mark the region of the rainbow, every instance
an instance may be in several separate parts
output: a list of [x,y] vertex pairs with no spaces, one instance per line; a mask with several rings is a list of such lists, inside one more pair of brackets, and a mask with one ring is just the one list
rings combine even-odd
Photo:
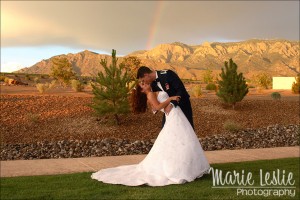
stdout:
[[152,48],[153,48],[153,44],[158,27],[160,18],[161,18],[161,14],[164,6],[164,1],[157,1],[156,4],[156,6],[152,21],[150,28],[149,35],[146,46],[147,51],[148,50]]

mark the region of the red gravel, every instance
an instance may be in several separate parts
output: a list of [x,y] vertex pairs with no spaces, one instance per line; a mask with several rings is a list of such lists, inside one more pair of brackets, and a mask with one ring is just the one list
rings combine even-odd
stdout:
[[[150,111],[144,114],[136,115],[130,114],[126,116],[122,116],[122,124],[119,126],[115,126],[105,123],[106,119],[100,119],[95,116],[93,110],[87,106],[91,101],[92,97],[57,96],[41,95],[1,95],[1,117],[0,121],[1,129],[1,143],[31,142],[45,140],[79,139],[83,140],[90,139],[101,139],[109,137],[128,139],[132,140],[143,139],[153,139],[157,137],[161,127],[162,114],[153,115]],[[224,108],[221,102],[215,98],[191,99],[194,115],[194,121],[197,135],[200,137],[208,135],[224,133],[223,123],[229,119],[235,121],[244,128],[257,128],[277,124],[299,124],[299,101],[246,99],[239,103],[235,111]]]

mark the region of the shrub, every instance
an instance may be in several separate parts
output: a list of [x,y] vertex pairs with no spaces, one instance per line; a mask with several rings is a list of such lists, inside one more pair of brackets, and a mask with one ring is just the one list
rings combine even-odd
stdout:
[[25,75],[25,80],[30,81],[31,79],[30,75],[28,74]]
[[262,72],[264,73],[260,73],[253,77],[255,84],[265,89],[269,89],[271,87],[272,83],[272,78],[269,74]]
[[9,79],[10,78],[6,77],[4,78],[4,82],[8,84],[9,83]]
[[137,71],[138,69],[141,65],[141,60],[135,56],[128,56],[130,57],[125,57],[122,63],[127,71],[129,75],[131,80],[135,80],[136,78]]
[[208,69],[206,69],[203,75],[203,82],[209,84],[207,83],[213,82],[213,79],[212,70]]
[[47,77],[47,75],[43,74],[41,74],[40,77],[42,79],[46,79]]
[[226,120],[228,121],[225,121],[223,126],[225,130],[232,132],[234,132],[240,130],[241,128],[240,124],[237,123],[237,122],[230,120]]
[[78,80],[71,80],[71,85],[73,90],[77,92],[81,92],[82,91],[84,87],[82,83]]
[[46,92],[49,88],[50,90],[49,83],[41,84],[43,83],[39,83],[37,84],[36,85],[36,86],[39,92],[42,93]]
[[277,92],[275,92],[271,93],[271,95],[272,99],[277,100],[281,99],[281,94]]
[[216,84],[212,83],[210,83],[206,85],[206,90],[212,90],[216,91],[217,89],[217,88]]
[[292,92],[296,94],[300,94],[300,75],[299,73],[295,79],[297,80],[292,84]]
[[1,81],[5,82],[5,78],[8,78],[6,77],[1,75],[0,77],[0,81]]
[[29,121],[34,123],[38,122],[39,118],[39,115],[37,114],[32,113],[28,113],[27,116],[27,117]]
[[66,57],[56,57],[52,59],[51,60],[52,64],[51,68],[51,72],[50,76],[51,76],[55,78],[59,81],[65,86],[69,85],[70,80],[75,77],[76,73],[73,70],[72,64],[70,62]]
[[49,89],[55,88],[54,87],[57,83],[57,81],[56,80],[52,80],[50,84],[49,85]]
[[193,87],[191,91],[192,95],[192,96],[197,97],[201,97],[202,96],[202,92],[201,85],[197,85]]
[[92,81],[89,81],[85,87],[85,88],[89,90],[92,89],[92,85],[96,84],[96,82],[91,80]]
[[35,76],[34,81],[36,84],[41,82],[40,81],[40,80],[37,76],[36,78]]
[[88,79],[87,78],[83,78],[81,81],[81,82],[83,85],[87,85],[88,83]]

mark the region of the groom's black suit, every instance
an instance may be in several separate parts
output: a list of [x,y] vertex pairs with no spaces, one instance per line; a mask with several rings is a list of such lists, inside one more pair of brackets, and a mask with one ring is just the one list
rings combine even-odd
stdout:
[[[170,97],[173,96],[179,96],[181,97],[179,102],[178,102],[174,100],[170,102],[175,106],[180,106],[181,109],[185,115],[192,126],[194,128],[193,120],[192,107],[191,109],[190,97],[184,86],[184,85],[176,73],[171,70],[164,70],[160,71],[157,71],[158,78],[154,81],[151,84],[152,89],[154,92],[161,91],[161,90],[157,84],[159,81],[164,91],[167,92]],[[165,114],[163,117],[162,125],[164,126],[165,120]]]

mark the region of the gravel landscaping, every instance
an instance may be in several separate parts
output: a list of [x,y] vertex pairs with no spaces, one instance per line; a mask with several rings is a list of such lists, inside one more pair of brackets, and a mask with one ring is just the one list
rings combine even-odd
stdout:
[[[154,115],[149,111],[144,114],[121,116],[122,122],[121,126],[115,126],[108,123],[108,119],[95,116],[93,110],[87,106],[91,101],[92,97],[84,97],[49,95],[1,95],[1,111],[0,115],[1,137],[1,160],[77,157],[100,156],[134,154],[141,154],[148,153],[161,128],[162,113]],[[191,98],[194,115],[195,131],[200,140],[204,150],[236,149],[243,148],[258,148],[282,146],[292,146],[299,145],[299,101],[259,99],[246,99],[236,105],[236,110],[232,110],[226,107],[217,98]],[[239,130],[231,131],[224,126],[229,121],[234,123]]]
[[[1,155],[0,153],[1,160],[32,159],[63,158],[72,158],[98,156],[130,155],[135,154],[147,154],[150,150],[156,140],[138,140],[134,141],[123,139],[106,138],[102,140],[97,139],[84,141],[80,140],[64,140],[53,142],[55,141],[43,141],[30,144],[22,143],[1,145]],[[300,125],[287,125],[289,126],[278,125],[274,126],[268,126],[267,128],[255,129],[248,129],[232,133],[209,136],[199,139],[202,146],[205,151],[229,149],[266,148],[272,147],[295,146],[299,146],[299,135]]]

